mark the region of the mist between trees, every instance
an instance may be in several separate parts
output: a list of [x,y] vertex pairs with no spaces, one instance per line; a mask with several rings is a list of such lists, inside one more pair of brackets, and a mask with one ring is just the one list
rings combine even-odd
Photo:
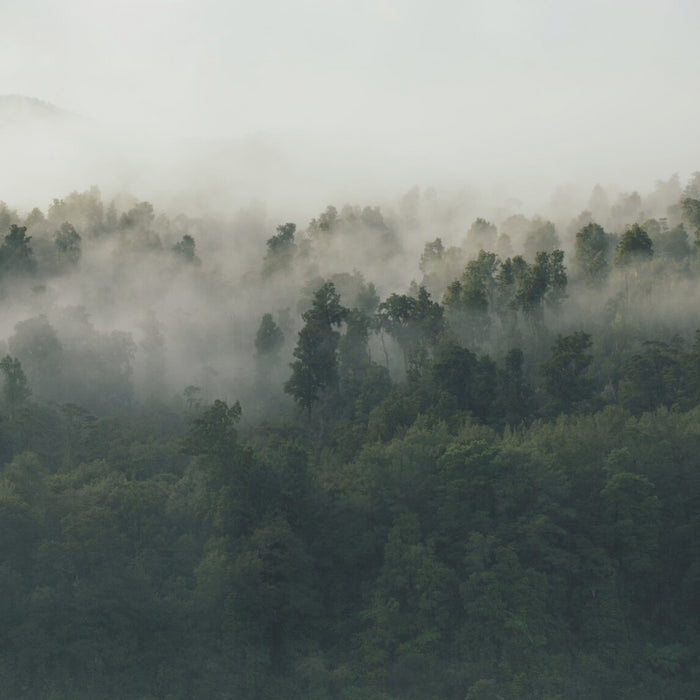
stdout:
[[563,201],[553,201],[549,216],[525,215],[514,201],[477,213],[478,201],[414,188],[392,205],[330,205],[306,222],[273,221],[255,204],[229,221],[158,212],[151,203],[125,196],[107,203],[95,187],[25,213],[0,204],[0,372],[2,376],[0,514],[6,535],[0,553],[0,572],[6,591],[0,676],[13,697],[504,697],[690,697],[698,688],[697,537],[700,533],[697,407],[700,400],[700,172],[683,185],[673,176],[648,194],[609,194],[596,185],[584,211],[566,211]]

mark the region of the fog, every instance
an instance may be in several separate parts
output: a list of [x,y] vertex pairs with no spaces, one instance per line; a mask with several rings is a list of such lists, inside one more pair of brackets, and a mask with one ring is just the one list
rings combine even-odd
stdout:
[[[4,265],[0,280],[3,317],[0,332],[2,351],[20,359],[36,399],[79,404],[99,414],[131,407],[134,401],[184,402],[189,387],[195,387],[198,400],[242,400],[248,419],[254,420],[293,403],[283,390],[297,337],[315,291],[326,279],[334,282],[344,305],[370,314],[392,294],[413,294],[423,284],[435,300],[444,303],[450,286],[482,249],[497,252],[499,262],[519,254],[532,264],[538,251],[564,250],[569,292],[558,310],[547,311],[544,328],[521,319],[515,331],[496,318],[485,328],[458,313],[450,318],[452,332],[467,347],[500,359],[511,347],[525,343],[532,353],[526,360],[533,377],[555,333],[612,331],[623,344],[676,333],[689,341],[700,324],[700,293],[688,235],[680,254],[664,252],[669,229],[681,224],[680,197],[700,192],[697,174],[686,183],[675,176],[657,182],[651,192],[618,192],[595,187],[581,210],[572,188],[560,188],[547,203],[551,219],[532,213],[519,202],[466,190],[447,192],[415,186],[384,205],[332,202],[297,219],[292,244],[276,248],[271,244],[286,219],[275,218],[262,203],[251,203],[228,216],[184,215],[125,194],[109,198],[96,187],[67,193],[29,211],[4,205],[0,213],[4,227],[26,225],[34,264],[31,269]],[[610,259],[623,231],[633,223],[644,223],[658,248],[654,260],[631,268],[613,269],[607,279],[591,288],[575,268],[576,233],[593,220],[602,223],[611,238]],[[405,371],[400,349],[390,336],[372,334],[369,346],[373,361],[387,365],[394,379],[401,380]],[[284,344],[275,356],[262,359],[255,350],[256,334],[264,314],[269,314],[284,334]],[[427,252],[439,239],[443,253],[433,258]]]
[[[2,339],[8,351],[22,357],[37,395],[61,400],[92,350],[96,377],[102,370],[95,356],[123,373],[116,383],[133,381],[137,397],[180,395],[189,384],[199,386],[206,397],[258,397],[254,338],[262,314],[271,313],[287,338],[275,370],[267,369],[268,385],[279,398],[301,319],[317,283],[334,278],[346,305],[371,282],[379,300],[424,283],[437,302],[481,247],[468,234],[475,219],[491,221],[499,236],[490,246],[502,258],[521,254],[531,261],[539,245],[564,249],[570,274],[576,232],[593,220],[618,237],[627,225],[653,219],[679,224],[678,203],[699,164],[693,148],[700,110],[696,92],[700,9],[692,2],[632,3],[472,2],[304,1],[260,6],[188,0],[90,3],[78,0],[57,4],[41,1],[4,4],[0,40],[0,150],[0,200],[5,201],[3,237],[12,223],[26,225],[39,271],[33,278],[4,280]],[[627,289],[628,279],[615,273],[607,286],[573,295],[553,329],[595,322],[593,312]],[[651,316],[677,320],[689,333],[696,284],[668,282]],[[293,265],[266,273],[267,242],[285,221],[297,224]],[[73,358],[63,378],[51,375],[51,362],[29,357],[20,340],[38,332],[54,351]],[[55,234],[67,222],[80,236],[80,259],[70,264],[56,256]],[[425,245],[440,238],[450,260],[430,279],[420,264]],[[99,382],[84,381],[74,398],[100,408]],[[185,235],[193,237],[198,265],[174,252]],[[472,339],[485,351],[501,353],[503,340]],[[334,210],[333,237],[318,223]]]
[[697,168],[693,146],[700,108],[696,93],[700,8],[691,1],[592,3],[577,0],[563,5],[544,0],[523,4],[510,0],[436,3],[368,0],[350,4],[329,0],[274,1],[260,5],[187,0],[101,1],[3,3],[0,33],[0,90],[46,101],[75,118],[58,133],[36,122],[21,135],[3,123],[1,146],[13,164],[0,174],[2,197],[21,206],[97,183],[108,196],[116,188],[170,205],[230,212],[255,198],[278,216],[295,217],[333,201],[370,202],[397,196],[413,186],[504,192],[539,211],[559,185],[580,187],[585,197],[597,182],[630,190],[649,190],[656,179],[678,172],[683,180]]

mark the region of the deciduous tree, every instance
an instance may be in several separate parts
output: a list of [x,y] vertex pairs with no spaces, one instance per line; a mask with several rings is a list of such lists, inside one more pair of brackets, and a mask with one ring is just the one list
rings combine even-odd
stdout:
[[335,329],[341,325],[348,311],[340,304],[340,298],[332,282],[326,282],[315,293],[311,309],[301,315],[306,324],[299,333],[297,345],[293,353],[296,360],[290,365],[293,374],[284,386],[284,390],[292,395],[295,401],[309,412],[323,390],[337,386],[338,374],[337,348],[341,334]]
[[605,280],[608,274],[610,265],[609,260],[609,251],[611,243],[611,238],[599,224],[589,223],[576,233],[576,245],[575,262],[576,270],[588,285],[592,286]]
[[618,266],[624,266],[650,259],[653,255],[653,245],[648,233],[637,224],[634,224],[626,230],[617,246],[614,260],[614,264]]

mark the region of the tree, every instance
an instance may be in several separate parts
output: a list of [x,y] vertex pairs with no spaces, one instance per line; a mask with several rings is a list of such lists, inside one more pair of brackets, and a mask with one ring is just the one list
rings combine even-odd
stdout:
[[652,411],[661,406],[669,407],[676,405],[683,404],[691,383],[684,367],[684,362],[681,343],[677,341],[670,344],[659,341],[647,341],[643,343],[643,350],[632,355],[623,365],[620,383],[620,397],[624,406],[637,415],[647,411]]
[[614,264],[621,267],[641,261],[650,259],[653,255],[653,245],[648,233],[637,224],[634,224],[626,230],[617,246],[614,260]]
[[415,309],[416,319],[420,327],[423,337],[432,343],[436,343],[444,329],[444,311],[439,303],[432,301],[429,293],[424,287],[420,286],[418,292]]
[[683,224],[681,223],[669,230],[661,239],[661,253],[667,257],[677,261],[681,261],[689,256],[691,252],[688,235]]
[[6,203],[0,200],[0,231],[5,230],[12,225],[17,223],[19,220],[17,213],[13,210],[9,209]]
[[516,297],[521,308],[527,316],[534,316],[537,312],[541,310],[542,303],[549,284],[549,259],[546,252],[542,251],[536,254],[534,263],[529,266],[526,273],[521,279]]
[[462,251],[455,248],[445,249],[440,238],[436,238],[434,241],[425,243],[424,250],[419,263],[419,268],[423,274],[421,284],[427,288],[433,294],[440,294],[444,289],[446,279],[450,279],[448,275],[462,257]]
[[140,325],[142,336],[139,346],[143,352],[145,363],[145,376],[143,380],[143,385],[149,395],[153,397],[164,396],[166,385],[167,364],[166,341],[162,331],[162,327],[153,311],[149,309]]
[[8,339],[8,345],[10,353],[23,362],[23,369],[26,373],[35,391],[44,397],[59,400],[65,390],[62,381],[64,354],[62,345],[58,338],[55,330],[44,315],[29,318],[16,324],[15,329],[15,334]]
[[121,231],[123,241],[133,250],[162,250],[162,245],[160,237],[153,227],[155,217],[153,205],[145,201],[137,204],[119,218],[119,227]]
[[433,274],[440,265],[442,261],[445,250],[441,238],[436,238],[433,242],[425,242],[424,251],[420,259],[419,268],[425,276]]
[[64,222],[56,232],[54,238],[55,245],[59,262],[74,265],[79,261],[81,254],[81,237],[70,222]]
[[554,250],[551,254],[541,251],[537,253],[534,263],[518,271],[516,278],[517,289],[513,301],[516,307],[521,309],[525,316],[532,321],[542,321],[543,303],[545,299],[555,308],[565,296],[567,281],[563,260],[563,251]]
[[234,425],[240,420],[241,408],[239,401],[230,406],[224,401],[216,400],[211,406],[193,420],[182,443],[182,451],[187,454],[194,455],[213,455],[223,460],[230,459],[237,446],[237,432]]
[[[294,643],[312,630],[320,609],[312,559],[307,551],[304,543],[294,532],[287,521],[281,517],[270,517],[255,528],[251,535],[237,544],[223,613],[226,621],[225,635],[230,646],[244,658],[252,651],[269,662],[281,664],[285,656],[290,653]],[[268,693],[255,692],[252,687],[245,688],[242,697],[271,697]],[[259,675],[247,669],[253,683],[261,683]]]
[[315,293],[311,309],[301,315],[306,324],[299,333],[297,345],[293,354],[296,359],[291,365],[292,375],[284,386],[285,392],[291,394],[296,402],[310,414],[313,404],[318,400],[320,393],[328,388],[337,386],[338,374],[337,350],[340,334],[335,328],[341,325],[348,311],[340,303],[340,298],[332,282],[326,282]]
[[564,251],[556,249],[549,254],[548,265],[548,290],[545,297],[545,302],[552,308],[557,310],[567,295],[566,291],[568,280],[564,263]]
[[498,373],[498,400],[500,412],[505,425],[516,426],[529,416],[532,392],[525,379],[523,366],[524,362],[523,351],[519,348],[513,348],[506,355],[503,366]]
[[595,184],[588,202],[588,208],[591,212],[594,219],[603,220],[608,214],[610,209],[610,205],[608,197],[605,191],[600,184]]
[[450,286],[444,300],[445,306],[452,311],[463,311],[473,318],[480,330],[484,329],[488,323],[488,312],[493,304],[496,282],[494,275],[498,266],[498,259],[496,254],[480,250],[477,258],[468,262],[460,280],[453,282]]
[[407,365],[407,355],[411,342],[414,338],[414,330],[412,324],[414,319],[416,299],[408,295],[399,295],[393,292],[385,301],[379,304],[377,318],[380,330],[385,331],[397,341],[403,352],[405,362]]
[[266,357],[276,356],[284,343],[284,334],[280,328],[274,321],[270,313],[265,313],[263,316],[255,338],[255,344],[257,356],[261,358]]
[[631,193],[620,193],[616,201],[612,206],[610,212],[614,228],[613,230],[617,230],[632,221],[639,221],[642,205],[641,196],[636,191]]
[[36,207],[28,214],[23,223],[30,230],[34,227],[41,227],[43,228],[46,223],[46,218],[41,210]]
[[590,335],[582,331],[578,331],[568,336],[558,335],[552,349],[552,357],[541,365],[540,373],[543,388],[549,400],[547,408],[555,414],[564,411],[569,411],[576,408],[591,398],[593,391],[593,382],[587,375],[588,368],[592,360],[592,356],[587,352],[592,344]]
[[427,345],[435,343],[444,329],[443,309],[437,302],[433,302],[425,287],[420,287],[417,296],[391,294],[387,300],[379,305],[377,319],[379,328],[386,331],[395,338],[402,350],[406,368],[420,369],[423,365],[423,361],[427,356]]
[[[327,281],[333,282],[338,293],[344,301],[344,305],[350,308],[355,308],[364,314],[371,315],[376,311],[379,301],[375,286],[372,282],[367,283],[361,273],[355,270],[352,274],[348,273],[337,273],[330,276]],[[310,299],[318,286],[318,282],[314,282],[310,288]]]
[[[460,587],[467,620],[463,633],[466,651],[472,659],[494,662],[498,660],[505,666],[525,670],[535,662],[537,653],[546,644],[549,625],[547,617],[547,597],[548,581],[545,573],[523,566],[513,546],[492,546],[488,553]],[[470,543],[478,541],[476,533],[470,539]]]
[[476,355],[467,348],[463,348],[453,342],[446,342],[439,347],[431,367],[431,377],[437,389],[454,397],[456,408],[463,410],[472,410],[474,406],[476,389],[475,383],[478,361]]
[[275,252],[288,246],[294,242],[294,236],[296,229],[296,224],[288,222],[277,226],[277,234],[268,239],[267,244],[269,250]]
[[371,626],[371,634],[367,636],[366,649],[369,664],[385,663],[400,655],[434,654],[447,640],[455,625],[455,614],[459,609],[458,580],[454,572],[439,561],[432,546],[424,544],[421,540],[419,521],[413,513],[406,513],[397,517],[388,535],[384,551],[384,563],[377,579],[371,606],[367,613]]
[[695,170],[691,175],[686,186],[683,190],[682,195],[686,198],[695,198],[700,199],[700,172]]
[[687,197],[682,200],[681,205],[682,215],[687,222],[697,228],[700,228],[700,199],[696,199],[691,197]]
[[656,549],[658,545],[660,525],[659,513],[661,504],[655,493],[655,486],[643,475],[621,471],[610,476],[601,492],[603,529],[607,546],[610,552],[619,562],[623,571],[632,578],[651,570],[654,566]]
[[516,291],[516,283],[523,278],[524,274],[527,269],[527,264],[522,256],[516,256],[512,258],[509,257],[502,261],[495,276],[495,307],[498,314],[502,316],[511,316],[514,306],[514,298]]
[[4,271],[21,274],[32,273],[36,268],[36,262],[31,248],[29,244],[31,237],[26,236],[26,227],[12,224],[10,228],[10,233],[5,236],[3,244],[0,247],[0,266]]
[[146,230],[153,222],[155,217],[153,205],[147,201],[143,201],[132,207],[129,211],[122,214],[120,218],[120,226],[123,228],[137,228],[141,230]]
[[498,232],[496,226],[482,218],[477,218],[472,224],[467,234],[465,244],[469,249],[490,251],[494,249]]
[[29,397],[31,393],[29,389],[26,377],[19,359],[6,355],[0,362],[0,371],[2,371],[4,382],[3,393],[6,404],[12,410],[26,401]]
[[538,251],[544,251],[549,252],[561,247],[561,241],[552,222],[536,218],[533,222],[533,226],[528,233],[525,242],[525,255],[528,260],[534,259]]
[[199,265],[201,262],[199,258],[196,254],[196,247],[194,238],[188,234],[185,234],[180,241],[173,246],[173,252],[182,260],[188,264],[195,265]]
[[295,242],[294,237],[296,230],[296,224],[288,222],[284,224],[277,226],[277,234],[267,240],[267,252],[263,264],[263,275],[268,276],[289,269],[296,253],[297,248]]
[[599,224],[589,223],[576,233],[576,241],[575,264],[578,272],[588,285],[592,286],[606,280],[609,270],[609,253],[611,238]]
[[357,309],[351,309],[345,317],[346,327],[346,332],[340,340],[338,349],[340,365],[345,375],[359,374],[367,370],[371,363],[368,347],[369,331],[371,320],[368,316]]
[[700,249],[700,198],[685,197],[681,202],[681,209],[683,220],[694,230],[695,236],[695,243],[696,249]]
[[327,232],[331,232],[338,220],[338,213],[336,207],[329,205],[323,213],[319,216],[318,227],[321,231]]
[[[105,232],[105,213],[99,188],[94,186],[82,193],[75,191],[63,199],[54,199],[48,210],[48,222],[54,226],[58,226],[63,222],[69,221],[88,236],[95,236]],[[111,230],[116,230],[119,222],[114,204],[112,204],[110,214],[112,219],[111,224]]]

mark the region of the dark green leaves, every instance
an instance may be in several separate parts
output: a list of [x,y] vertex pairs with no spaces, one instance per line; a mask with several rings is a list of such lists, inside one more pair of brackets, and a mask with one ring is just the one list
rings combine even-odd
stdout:
[[322,391],[337,384],[338,374],[337,350],[340,334],[335,329],[344,321],[347,311],[340,303],[340,298],[332,282],[327,282],[315,293],[312,307],[302,315],[305,325],[299,333],[297,345],[293,354],[296,359],[291,365],[292,375],[284,386],[285,391],[292,395],[299,405],[309,412]]
[[182,444],[182,449],[186,454],[197,455],[212,455],[224,458],[231,455],[236,446],[237,440],[237,433],[234,426],[239,421],[241,414],[241,407],[238,401],[230,407],[225,401],[217,400],[193,421]]

